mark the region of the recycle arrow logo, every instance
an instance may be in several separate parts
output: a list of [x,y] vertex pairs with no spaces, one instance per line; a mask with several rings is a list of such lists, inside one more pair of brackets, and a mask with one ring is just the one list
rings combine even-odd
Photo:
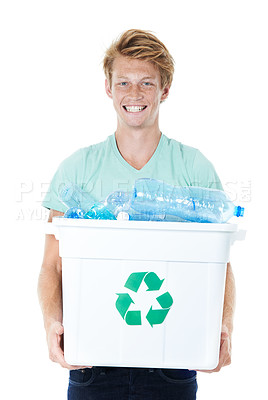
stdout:
[[[158,291],[161,287],[164,281],[164,279],[161,280],[156,273],[152,272],[135,272],[130,274],[124,286],[137,294],[141,284],[143,280],[147,286],[147,291]],[[115,305],[122,318],[123,318],[128,325],[142,325],[141,315],[141,311],[137,310],[129,310],[132,303],[135,304],[131,297],[128,293],[117,293],[118,297]],[[161,307],[160,309],[153,309],[152,305],[146,316],[147,320],[151,326],[158,325],[163,323],[173,303],[173,299],[169,292],[165,292],[165,293],[155,298]]]

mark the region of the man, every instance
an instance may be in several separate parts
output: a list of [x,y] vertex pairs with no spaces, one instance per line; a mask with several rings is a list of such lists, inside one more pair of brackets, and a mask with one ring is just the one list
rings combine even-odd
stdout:
[[[198,150],[166,137],[159,129],[159,114],[160,104],[167,99],[172,81],[174,69],[173,59],[162,42],[149,32],[138,30],[128,30],[121,35],[106,52],[104,60],[105,82],[106,93],[112,99],[117,115],[117,126],[115,134],[110,136],[103,142],[77,151],[62,162],[51,182],[50,189],[42,204],[50,209],[49,222],[53,216],[63,215],[67,208],[57,199],[60,186],[67,182],[77,183],[96,200],[104,199],[111,192],[118,189],[130,190],[136,178],[154,178],[172,184],[180,186],[192,185],[222,189],[220,181],[212,165]],[[197,390],[196,371],[182,370],[166,370],[131,368],[94,368],[83,366],[71,366],[66,363],[62,346],[63,329],[62,322],[61,274],[61,260],[59,256],[58,243],[53,235],[46,235],[45,253],[39,280],[39,297],[43,313],[49,351],[51,360],[70,370],[70,382],[68,392],[69,399],[163,399],[195,399]],[[228,264],[227,271],[219,364],[214,371],[218,371],[224,366],[230,364],[231,340],[235,290],[233,276],[230,264]]]

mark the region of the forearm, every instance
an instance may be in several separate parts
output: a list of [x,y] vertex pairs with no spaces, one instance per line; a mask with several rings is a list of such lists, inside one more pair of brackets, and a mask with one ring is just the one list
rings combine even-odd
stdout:
[[44,324],[46,331],[53,322],[58,321],[62,322],[62,292],[61,275],[61,271],[52,265],[43,264],[41,270],[38,283],[38,294],[44,320]]
[[236,293],[235,288],[235,282],[233,273],[232,268],[230,263],[228,263],[227,266],[226,278],[225,291],[224,302],[223,313],[222,324],[227,326],[230,335],[232,334],[233,328],[233,321],[235,306],[235,297]]

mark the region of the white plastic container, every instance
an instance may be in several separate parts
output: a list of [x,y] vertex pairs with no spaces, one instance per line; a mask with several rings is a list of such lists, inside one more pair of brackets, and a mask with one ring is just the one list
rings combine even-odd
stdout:
[[225,284],[226,266],[229,259],[230,247],[235,240],[243,240],[245,231],[237,231],[237,224],[219,224],[164,222],[79,220],[56,217],[50,225],[49,233],[54,233],[59,242],[59,251],[62,258],[64,344],[65,359],[69,364],[95,366],[121,366],[163,368],[214,369],[218,363]]

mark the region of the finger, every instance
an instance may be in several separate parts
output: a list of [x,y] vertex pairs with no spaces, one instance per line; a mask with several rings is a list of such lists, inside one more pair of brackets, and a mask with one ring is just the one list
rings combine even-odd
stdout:
[[[228,345],[228,341],[226,340],[224,340],[221,345],[220,349],[219,360],[218,364],[216,368],[212,370],[201,370],[203,372],[210,373],[215,372],[219,372],[222,367],[228,364],[224,364],[226,363],[229,356]],[[200,370],[196,370],[199,371],[201,371]]]
[[216,368],[212,370],[201,370],[197,369],[194,371],[201,372],[211,373],[214,372],[219,372],[222,367],[231,364],[231,342],[228,334],[226,331],[222,331],[224,332],[221,332],[221,336],[220,349],[219,360],[218,364]]
[[226,337],[224,333],[221,337],[220,344],[220,352],[221,350],[221,349],[224,343],[230,343],[230,339],[228,335]]
[[70,370],[75,370],[79,369],[92,368],[92,366],[81,366],[71,365],[66,362],[64,356],[64,352],[61,345],[62,338],[64,333],[64,329],[63,325],[59,322],[55,322],[53,328],[56,335],[52,336],[50,342],[51,343],[50,358],[53,362],[59,363],[63,368],[66,368]]
[[58,335],[62,335],[64,332],[64,328],[62,324],[58,323],[57,324],[55,327],[55,331],[57,334]]
[[221,340],[224,340],[228,338],[229,336],[227,332],[221,332]]
[[60,349],[61,350],[57,351],[56,358],[56,362],[60,364],[63,368],[66,368],[70,370],[73,369],[79,369],[75,367],[77,366],[73,366],[67,363],[65,360],[63,351]]
[[218,365],[215,369],[209,370],[204,370],[206,369],[202,370],[197,369],[196,372],[202,372],[212,374],[210,373],[216,372],[216,371],[218,367]]
[[225,364],[226,360],[230,357],[229,348],[229,344],[227,340],[225,340],[222,345],[221,348],[219,360],[219,364],[218,365],[217,370],[220,370]]
[[223,324],[221,330],[223,332],[227,332],[225,333],[229,334],[229,330],[225,324]]
[[60,363],[63,366],[67,367],[65,364],[64,355],[63,350],[60,344],[61,344],[61,338],[59,335],[55,335],[55,336],[51,338],[50,345],[50,359],[54,362]]
[[75,370],[79,369],[92,368],[92,366],[79,366],[71,365],[66,362],[64,357],[64,353],[60,346],[55,346],[53,350],[53,354],[52,361],[53,361],[60,364],[63,368],[66,368],[70,370]]

